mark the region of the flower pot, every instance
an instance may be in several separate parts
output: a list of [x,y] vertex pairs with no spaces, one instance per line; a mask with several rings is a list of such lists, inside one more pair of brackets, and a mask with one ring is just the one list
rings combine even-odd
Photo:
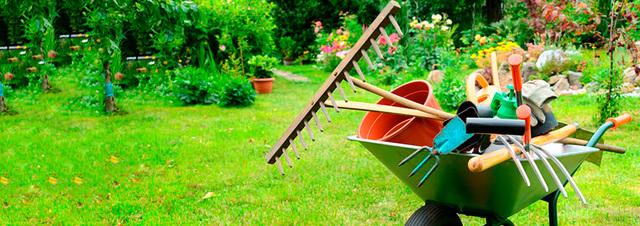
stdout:
[[252,81],[251,82],[257,94],[268,94],[272,92],[274,78],[254,78],[250,80]]
[[283,58],[283,63],[285,66],[289,66],[293,64],[294,60],[295,59],[286,58],[284,60]]
[[[363,119],[358,129],[358,135],[360,138],[413,145],[422,146],[433,146],[433,139],[439,133],[443,126],[442,122],[437,120],[377,112],[368,112]],[[391,92],[395,94],[424,105],[437,109],[441,109],[437,101],[434,97],[431,85],[425,81],[415,81],[404,84]],[[377,102],[377,104],[404,107],[403,105],[384,98]]]

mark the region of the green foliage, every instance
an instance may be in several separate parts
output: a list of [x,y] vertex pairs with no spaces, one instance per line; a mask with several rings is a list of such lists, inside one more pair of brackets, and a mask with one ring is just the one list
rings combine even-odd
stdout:
[[214,77],[207,71],[203,69],[191,67],[187,67],[175,71],[175,77],[173,83],[173,93],[184,105],[207,104],[211,104],[215,103],[215,98],[214,94],[215,82]]
[[290,37],[281,37],[279,41],[279,47],[282,54],[283,59],[292,59],[295,55],[298,48],[296,42]]
[[249,59],[248,63],[251,67],[251,71],[254,77],[259,78],[270,78],[271,76],[271,71],[278,62],[276,58],[268,56],[262,55],[256,55],[258,56],[254,56],[250,59]]
[[598,109],[598,114],[594,116],[594,121],[598,124],[604,123],[608,118],[615,117],[619,115],[621,108],[621,90],[620,88],[622,84],[621,70],[616,69],[619,67],[614,67],[614,72],[610,71],[609,68],[603,68],[596,73],[595,80],[599,83],[598,87],[601,92],[597,97]]
[[229,77],[228,81],[223,84],[221,90],[217,93],[218,105],[225,107],[240,107],[252,105],[255,101],[256,93],[249,81],[247,79],[236,77]]

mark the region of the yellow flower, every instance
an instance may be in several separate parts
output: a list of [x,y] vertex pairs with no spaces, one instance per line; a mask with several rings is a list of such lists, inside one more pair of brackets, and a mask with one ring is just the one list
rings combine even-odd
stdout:
[[52,184],[52,185],[56,185],[58,181],[57,180],[57,179],[53,177],[49,177],[48,180],[48,182]]
[[483,37],[481,35],[477,34],[476,34],[474,38],[477,42],[478,41]]

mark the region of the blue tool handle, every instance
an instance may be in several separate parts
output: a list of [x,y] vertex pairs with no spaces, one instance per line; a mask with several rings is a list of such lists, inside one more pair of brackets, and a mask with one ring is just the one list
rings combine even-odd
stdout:
[[109,82],[108,81],[105,85],[105,96],[108,97],[113,97],[114,95],[113,84]]
[[2,83],[0,81],[0,97],[3,97],[4,95],[4,87]]

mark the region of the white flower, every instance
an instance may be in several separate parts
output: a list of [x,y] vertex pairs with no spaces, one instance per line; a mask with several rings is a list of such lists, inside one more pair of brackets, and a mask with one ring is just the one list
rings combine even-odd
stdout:
[[88,41],[88,39],[84,39],[80,42],[85,43],[89,42]]
[[434,28],[435,25],[431,23],[425,22],[427,23],[423,24],[423,29],[427,30],[430,29]]
[[337,53],[336,52],[336,56],[340,58],[341,59],[343,59],[349,52],[349,50],[343,50],[345,51],[341,51]]
[[434,23],[436,23],[442,20],[442,16],[439,14],[434,14],[436,15],[432,15],[431,19],[432,19]]
[[25,55],[26,53],[26,51],[22,51],[21,50],[20,55]]
[[39,61],[38,64],[40,65],[42,65],[46,62],[42,61]]
[[449,27],[445,25],[443,25],[442,27],[441,25],[441,30],[444,31],[450,30],[449,29]]
[[447,25],[451,25],[452,23],[453,22],[449,19],[447,19],[446,22]]
[[155,61],[152,61],[147,64],[151,65],[154,65],[155,63]]

